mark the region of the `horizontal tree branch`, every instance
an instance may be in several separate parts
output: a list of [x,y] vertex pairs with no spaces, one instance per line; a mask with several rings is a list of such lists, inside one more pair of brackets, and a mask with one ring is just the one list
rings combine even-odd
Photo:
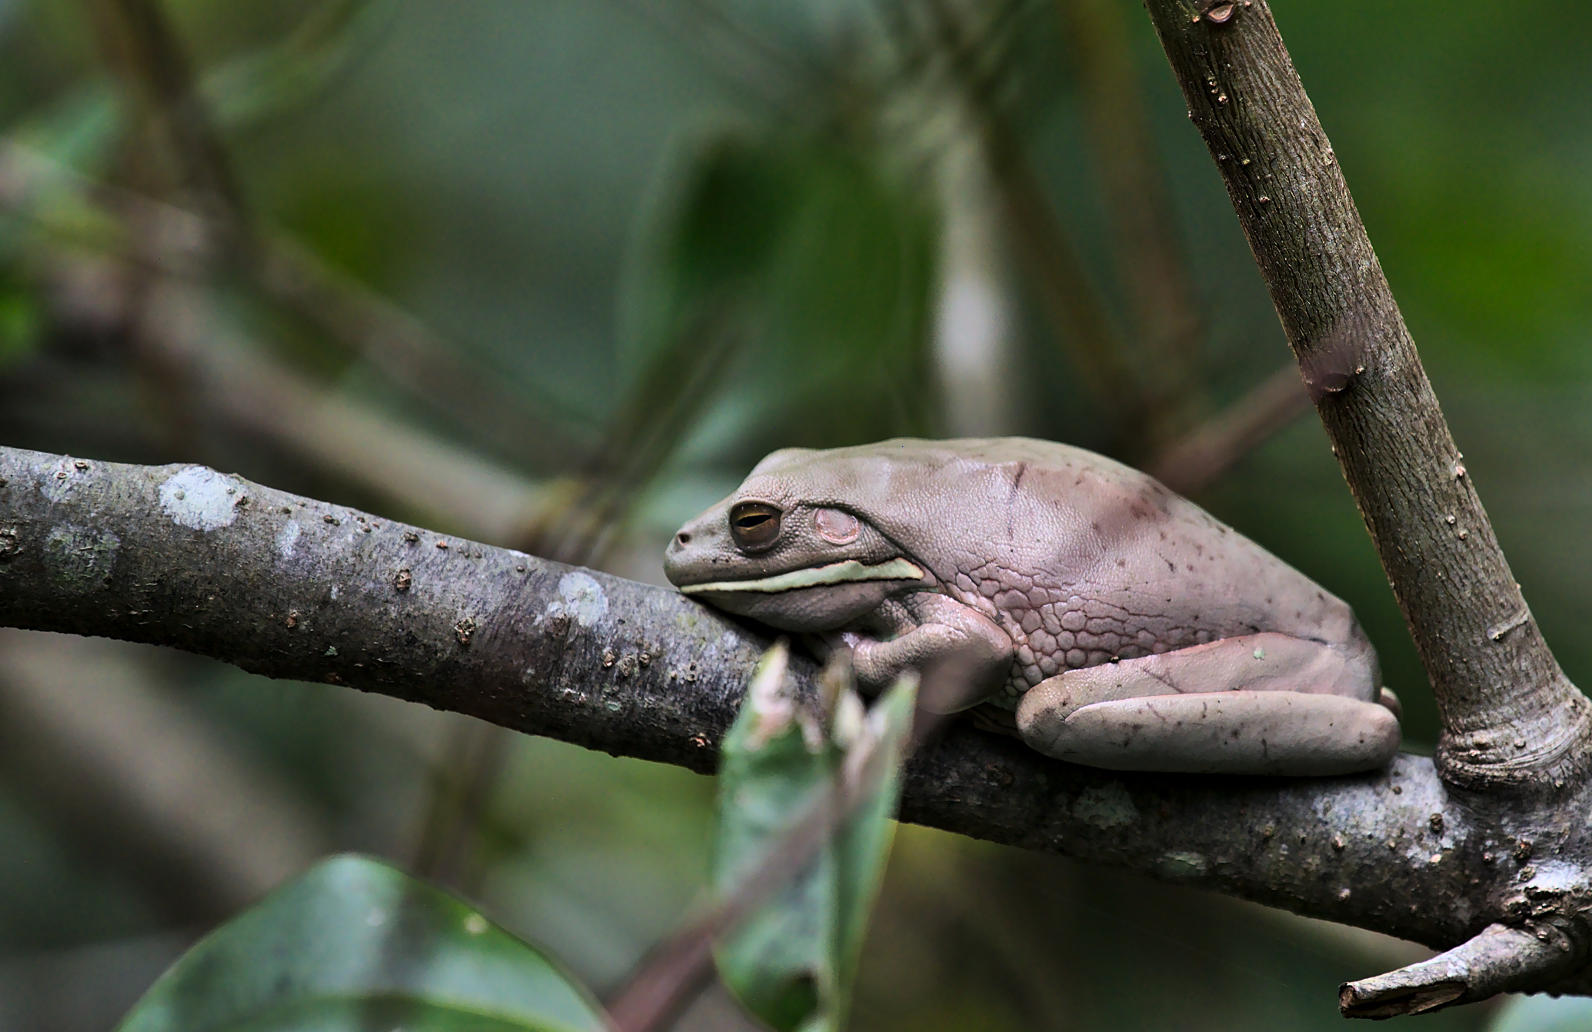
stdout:
[[[669,591],[435,533],[192,466],[139,467],[0,448],[0,624],[150,642],[212,656],[259,673],[375,691],[601,750],[710,771],[750,670],[768,639]],[[1537,865],[1538,856],[1588,857],[1586,823],[1515,806],[1505,817],[1450,799],[1429,760],[1404,755],[1382,773],[1331,779],[1176,777],[1098,771],[1048,760],[1012,741],[959,725],[918,752],[906,774],[902,818],[1012,845],[1080,857],[1449,948],[1474,936],[1513,905],[1517,925],[1543,906],[1543,883],[1564,873]],[[792,671],[810,684],[814,667],[798,659]]]

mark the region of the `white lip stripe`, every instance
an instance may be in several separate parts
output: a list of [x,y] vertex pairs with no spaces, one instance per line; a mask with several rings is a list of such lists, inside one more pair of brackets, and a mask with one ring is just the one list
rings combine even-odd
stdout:
[[848,560],[824,566],[791,571],[764,578],[739,581],[721,581],[682,586],[678,589],[685,594],[720,592],[751,592],[774,593],[802,588],[853,582],[887,580],[921,580],[924,576],[922,569],[908,560],[898,558],[876,565],[867,565],[855,560]]

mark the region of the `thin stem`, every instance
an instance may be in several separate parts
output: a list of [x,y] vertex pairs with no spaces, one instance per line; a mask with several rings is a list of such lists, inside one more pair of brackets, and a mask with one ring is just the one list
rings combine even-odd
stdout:
[[1294,421],[1308,409],[1309,398],[1301,382],[1298,368],[1290,362],[1260,382],[1209,420],[1172,444],[1146,464],[1145,469],[1176,492],[1193,495],[1218,479],[1234,465],[1274,434]]

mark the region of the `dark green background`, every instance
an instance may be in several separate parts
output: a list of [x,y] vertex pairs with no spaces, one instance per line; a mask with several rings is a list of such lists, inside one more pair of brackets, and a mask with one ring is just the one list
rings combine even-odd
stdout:
[[[1133,437],[1121,399],[1091,388],[990,220],[992,269],[1008,303],[1009,351],[998,402],[957,424],[946,401],[966,384],[936,375],[932,329],[945,201],[931,175],[973,146],[951,115],[957,70],[899,72],[887,54],[880,2],[485,0],[469,4],[368,3],[318,51],[280,53],[273,74],[242,75],[324,4],[183,1],[168,8],[191,61],[211,82],[213,115],[255,224],[283,232],[438,333],[461,368],[515,402],[535,427],[506,437],[486,413],[450,417],[260,293],[246,274],[210,266],[194,285],[229,339],[348,403],[545,485],[584,477],[575,505],[604,531],[595,561],[630,576],[659,579],[656,557],[673,526],[720,495],[762,452],[786,444],[848,444],[893,433],[1018,432],[1110,449]],[[1592,677],[1587,535],[1592,501],[1592,7],[1454,0],[1444,4],[1276,3],[1277,14],[1517,577],[1572,680]],[[856,1029],[1336,1028],[1335,984],[1418,956],[1370,937],[1073,864],[908,828],[901,836],[860,977]],[[141,332],[118,296],[74,293],[98,268],[122,269],[139,235],[70,191],[46,213],[0,205],[0,439],[11,445],[140,462],[200,461],[275,485],[445,527],[460,498],[430,510],[257,429],[241,428]],[[710,783],[685,773],[530,740],[508,742],[486,789],[486,816],[455,839],[471,861],[440,874],[604,990],[679,919],[704,882]],[[95,832],[108,800],[85,788],[70,726],[44,750],[10,750],[0,790],[0,1027],[101,1028],[224,909],[173,888],[138,846]],[[428,827],[438,833],[434,789],[459,778],[458,721],[324,686],[272,684],[189,658],[118,648],[105,656],[305,819],[302,853],[364,847],[413,866]],[[1138,7],[1125,1],[1106,10],[1121,27],[1175,222],[1164,231],[1182,255],[1203,327],[1175,392],[1189,398],[1183,426],[1216,413],[1289,357],[1218,180]],[[1308,412],[1199,495],[1201,502],[1353,603],[1383,655],[1385,680],[1406,700],[1410,747],[1429,749],[1435,722],[1422,671],[1319,427]],[[86,3],[0,0],[0,134],[93,181],[195,205],[105,69]],[[1108,310],[1132,337],[1131,291],[1121,282],[1072,27],[1064,0],[1013,5],[1003,34],[967,49]],[[73,667],[72,649],[46,657],[60,681],[109,692],[122,685]],[[0,699],[10,690],[5,659],[40,647],[15,633],[0,637]],[[732,1028],[722,1003],[704,1005],[681,1027]],[[1489,1011],[1470,1007],[1423,1027],[1482,1028]],[[127,761],[156,779],[163,755],[152,746]],[[355,463],[383,440],[330,442]],[[988,211],[989,198],[965,183],[967,211]],[[502,543],[537,542],[532,521]]]

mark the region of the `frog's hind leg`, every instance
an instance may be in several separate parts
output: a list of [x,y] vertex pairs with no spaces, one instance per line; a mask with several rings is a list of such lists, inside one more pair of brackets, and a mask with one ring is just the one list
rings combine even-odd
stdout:
[[1309,775],[1338,774],[1380,768],[1396,752],[1399,741],[1398,717],[1380,701],[1372,664],[1368,670],[1361,658],[1316,642],[1268,633],[1229,639],[1157,655],[1069,671],[1040,683],[1025,694],[1017,713],[1018,734],[1035,750],[1069,761],[1106,768],[1180,772]]
[[1327,775],[1369,770],[1383,766],[1398,749],[1399,731],[1396,718],[1382,705],[1333,695],[1239,690],[1152,697],[1097,703],[1080,708],[1059,722],[1019,719],[1020,732],[1027,743],[1041,752],[1073,762],[1112,769],[1204,773]]

